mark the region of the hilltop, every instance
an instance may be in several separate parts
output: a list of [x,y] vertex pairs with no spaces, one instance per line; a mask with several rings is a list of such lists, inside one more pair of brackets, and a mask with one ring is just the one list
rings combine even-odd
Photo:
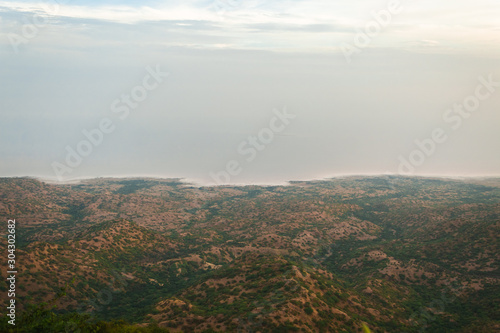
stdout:
[[[49,184],[30,178],[0,178],[0,215],[16,219],[21,270],[19,277],[19,302],[23,306],[52,300],[65,285],[67,295],[57,300],[58,312],[87,311],[97,318],[106,320],[123,319],[142,325],[155,322],[173,332],[292,332],[360,332],[363,321],[375,332],[447,332],[500,332],[499,265],[500,179],[479,179],[459,180],[392,176],[388,177],[349,177],[322,181],[292,182],[287,186],[244,186],[198,187],[175,180],[145,179],[95,179],[73,184]],[[6,288],[2,287],[2,303],[6,301]]]

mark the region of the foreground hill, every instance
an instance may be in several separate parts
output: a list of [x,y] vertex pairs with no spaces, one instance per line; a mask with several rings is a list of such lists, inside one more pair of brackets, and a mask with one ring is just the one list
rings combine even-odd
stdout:
[[[99,320],[123,319],[143,325],[154,322],[175,332],[292,332],[358,332],[363,321],[375,332],[489,332],[500,331],[499,245],[500,213],[500,180],[494,179],[464,181],[400,177],[348,177],[326,181],[294,182],[288,186],[196,187],[173,180],[141,179],[97,179],[69,185],[51,185],[32,179],[0,178],[0,216],[16,219],[19,251],[18,299],[22,310],[26,305],[51,300],[66,286],[66,296],[58,299],[56,305],[60,311],[86,311]],[[0,299],[7,303],[6,287],[2,286]]]

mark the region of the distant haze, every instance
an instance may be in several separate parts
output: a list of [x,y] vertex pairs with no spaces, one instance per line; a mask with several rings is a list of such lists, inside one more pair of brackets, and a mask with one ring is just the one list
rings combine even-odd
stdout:
[[[39,176],[63,180],[104,176],[148,176],[185,178],[202,183],[279,183],[290,180],[315,179],[344,174],[397,174],[465,176],[500,175],[500,8],[497,1],[459,1],[440,3],[429,1],[401,1],[401,11],[347,61],[341,45],[355,45],[356,35],[375,19],[372,13],[388,9],[387,2],[381,1],[296,1],[148,1],[144,2],[72,1],[52,11],[30,1],[0,1],[0,176]],[[36,22],[36,31],[30,31],[27,22]]]

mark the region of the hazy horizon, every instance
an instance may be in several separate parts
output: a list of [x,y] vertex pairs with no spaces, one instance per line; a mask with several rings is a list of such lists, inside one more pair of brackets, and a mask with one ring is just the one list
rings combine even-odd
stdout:
[[291,179],[284,181],[274,182],[270,181],[266,182],[235,182],[224,184],[216,184],[210,181],[205,181],[198,179],[191,179],[175,177],[166,177],[154,175],[111,175],[70,178],[60,180],[55,177],[34,176],[30,175],[19,176],[1,177],[0,178],[21,179],[25,178],[38,180],[45,183],[57,185],[76,184],[87,181],[100,180],[139,180],[178,181],[186,186],[205,187],[211,187],[226,186],[230,187],[237,186],[260,186],[264,187],[271,186],[289,186],[296,182],[334,181],[338,179],[359,178],[381,178],[386,179],[389,184],[397,179],[397,177],[408,178],[434,179],[463,181],[480,180],[487,180],[500,179],[500,175],[466,176],[427,175],[412,175],[390,174],[339,174],[321,178],[299,179]]
[[499,7],[491,0],[437,4],[430,1],[360,2],[295,1],[171,1],[119,2],[107,0],[45,5],[31,1],[0,1],[0,177],[29,176],[66,180],[112,176],[183,178],[202,184],[270,184],[298,180],[325,179],[336,175],[391,174],[455,177],[488,177],[500,175],[500,36]]

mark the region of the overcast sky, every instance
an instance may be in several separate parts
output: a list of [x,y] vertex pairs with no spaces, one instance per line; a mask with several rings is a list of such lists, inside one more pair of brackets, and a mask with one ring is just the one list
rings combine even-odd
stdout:
[[500,175],[500,0],[435,1],[425,0],[389,1],[299,0],[277,1],[230,0],[200,1],[58,1],[38,1],[0,1],[0,176],[40,176],[67,181],[78,177],[125,176],[181,177],[204,184],[223,183],[279,183],[289,180],[315,179],[346,174],[399,174],[462,176]]

